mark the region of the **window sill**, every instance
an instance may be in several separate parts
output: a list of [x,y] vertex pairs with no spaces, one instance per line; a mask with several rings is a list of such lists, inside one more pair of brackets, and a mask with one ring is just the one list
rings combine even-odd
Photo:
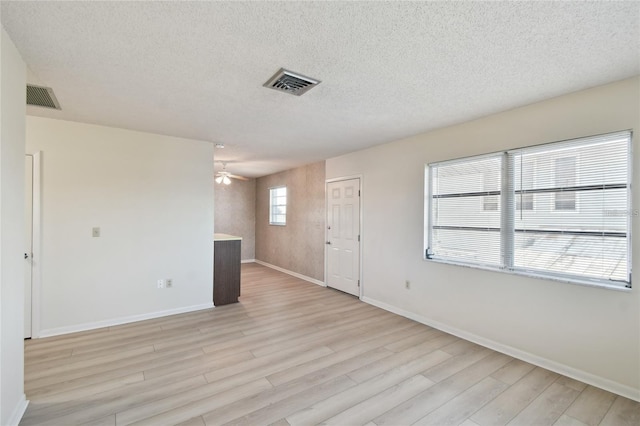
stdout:
[[423,258],[424,261],[464,267],[472,269],[477,269],[490,271],[531,278],[534,278],[583,286],[611,290],[626,292],[631,292],[632,288],[619,285],[609,284],[605,282],[599,282],[588,280],[543,274],[532,271],[518,270],[512,270],[486,265],[468,263],[436,258],[432,259]]

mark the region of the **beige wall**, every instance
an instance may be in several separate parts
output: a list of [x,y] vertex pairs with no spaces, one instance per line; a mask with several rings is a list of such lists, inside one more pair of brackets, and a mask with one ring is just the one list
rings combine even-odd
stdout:
[[25,246],[25,109],[26,66],[19,53],[5,31],[1,28],[0,33],[0,180],[0,425],[18,424],[26,406],[23,381],[24,375],[23,353],[24,323],[24,270],[26,262],[22,257]]
[[[302,167],[259,178],[256,187],[256,259],[299,274],[324,282],[325,190],[325,162],[319,162]],[[287,226],[269,225],[269,187],[287,185]]]
[[[27,116],[27,152],[42,151],[42,245],[41,336],[65,333],[204,308],[212,306],[213,272],[213,145],[209,142],[178,138],[102,126]],[[157,280],[168,278],[173,279],[173,288],[157,289]],[[101,237],[92,238],[92,227],[101,227]]]
[[256,180],[243,181],[232,179],[231,185],[218,184],[214,184],[215,197],[214,218],[214,229],[216,233],[224,233],[242,237],[242,251],[241,256],[242,260],[250,260],[255,259],[256,188]]
[[[327,178],[362,175],[363,230],[362,235],[363,264],[362,289],[365,301],[419,320],[469,339],[630,397],[640,399],[640,281],[630,291],[621,291],[577,285],[431,262],[423,260],[424,212],[424,170],[427,163],[626,129],[635,129],[633,148],[634,184],[640,174],[640,147],[638,136],[640,128],[640,78],[635,78],[570,94],[469,122],[327,160]],[[633,270],[640,270],[640,217],[633,216]],[[640,202],[640,185],[634,185],[633,190],[634,207]],[[411,289],[405,289],[405,280],[411,280]]]

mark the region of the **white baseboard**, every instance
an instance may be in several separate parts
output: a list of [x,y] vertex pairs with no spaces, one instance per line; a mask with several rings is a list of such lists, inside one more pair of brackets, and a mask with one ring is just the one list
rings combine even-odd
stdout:
[[306,281],[325,287],[327,285],[322,281],[300,274],[265,262],[256,259],[255,262],[259,264],[270,268],[287,274]]
[[256,261],[256,259],[245,259],[241,260],[241,263],[255,263]]
[[117,318],[94,322],[56,328],[41,330],[39,334],[40,338],[96,329],[151,319],[184,313],[213,308],[213,301],[209,303],[178,308],[168,310]]
[[477,335],[430,319],[422,316],[367,297],[361,297],[362,301],[385,310],[410,319],[480,345],[524,361],[597,387],[636,401],[640,401],[640,390],[613,381],[536,355],[516,348],[511,347]]
[[25,394],[23,393],[18,403],[12,412],[6,424],[8,426],[18,426],[23,416],[26,411],[29,402],[26,398]]

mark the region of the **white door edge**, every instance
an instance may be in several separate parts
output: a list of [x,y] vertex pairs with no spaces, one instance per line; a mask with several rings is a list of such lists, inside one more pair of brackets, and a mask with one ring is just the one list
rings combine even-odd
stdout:
[[32,287],[33,265],[32,252],[33,254],[33,155],[25,154],[24,171],[24,228],[25,232],[24,236],[23,291],[24,295],[23,300],[24,311],[23,334],[23,339],[31,338],[32,334]]
[[27,154],[33,156],[33,181],[32,230],[32,257],[31,261],[32,267],[32,294],[31,313],[32,317],[31,322],[31,339],[40,338],[41,322],[41,299],[42,271],[41,267],[42,263],[42,167],[42,152],[39,151],[33,154]]

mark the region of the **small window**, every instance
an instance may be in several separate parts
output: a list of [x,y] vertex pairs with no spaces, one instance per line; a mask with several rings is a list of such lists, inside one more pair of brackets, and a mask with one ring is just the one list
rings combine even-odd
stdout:
[[270,188],[270,208],[269,223],[272,225],[286,225],[287,193],[287,189],[285,185],[280,187]]
[[555,199],[554,206],[555,210],[563,211],[572,211],[576,210],[576,193],[574,189],[576,182],[576,156],[571,157],[563,157],[555,159],[555,183],[557,190],[555,193]]
[[516,210],[523,211],[528,211],[526,210],[533,211],[533,194],[529,193],[523,193],[516,195]]
[[[494,170],[487,170],[482,173],[483,177],[483,190],[489,192],[495,189],[499,189],[499,184],[497,184],[499,177],[498,171]],[[498,211],[499,205],[499,195],[486,195],[482,197],[483,203],[483,211]]]
[[515,159],[514,164],[515,201],[516,211],[534,211],[534,193],[530,192],[535,186],[534,176],[535,174],[535,159],[528,159],[524,160],[520,157]]

